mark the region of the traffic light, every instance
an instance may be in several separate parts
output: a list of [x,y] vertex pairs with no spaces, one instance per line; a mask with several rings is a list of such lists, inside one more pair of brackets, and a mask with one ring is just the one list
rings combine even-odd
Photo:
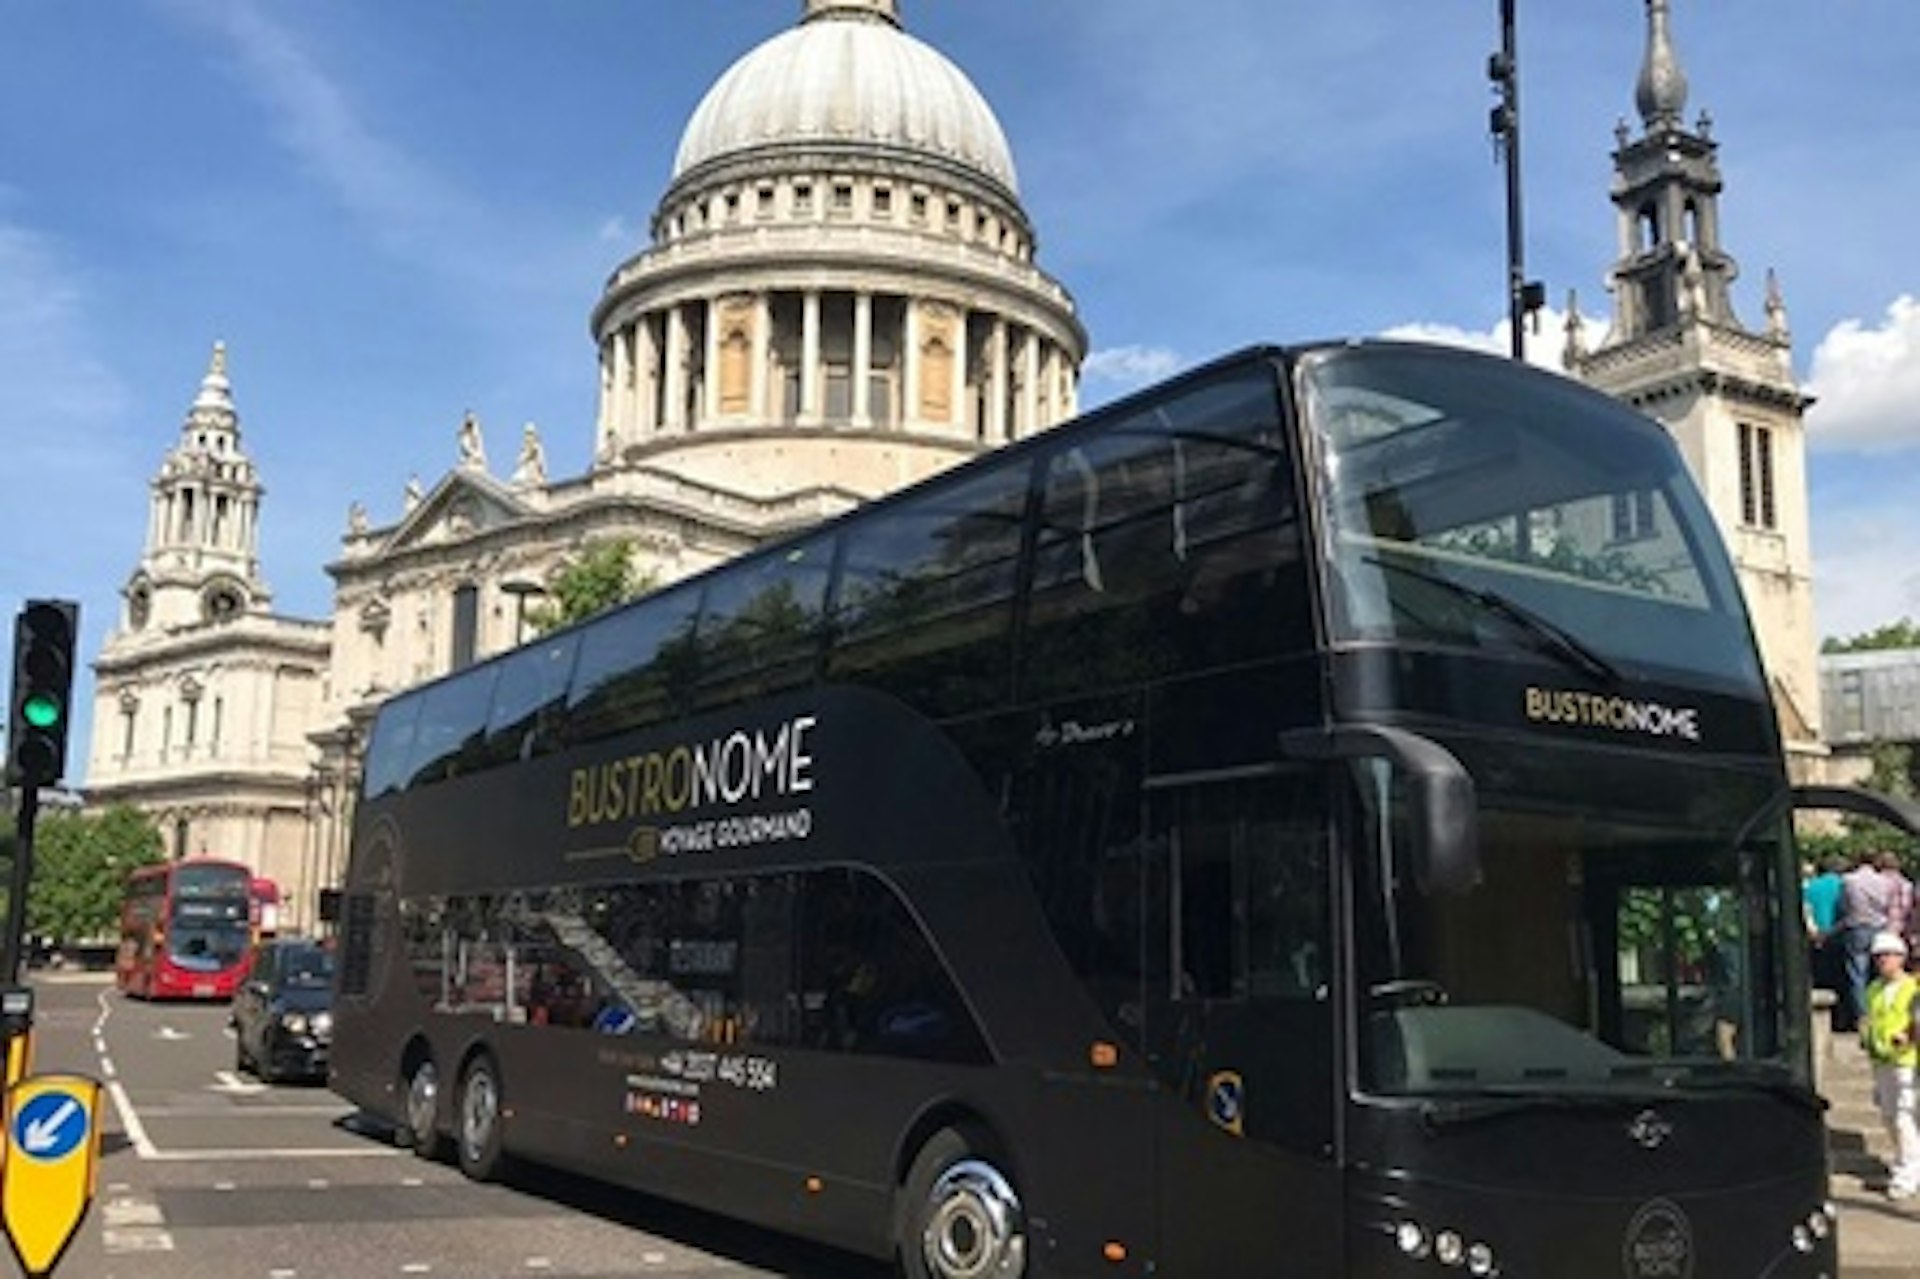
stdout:
[[78,607],[72,600],[29,600],[16,619],[13,678],[8,739],[7,779],[16,785],[47,786],[57,782],[63,774],[71,713],[70,701]]

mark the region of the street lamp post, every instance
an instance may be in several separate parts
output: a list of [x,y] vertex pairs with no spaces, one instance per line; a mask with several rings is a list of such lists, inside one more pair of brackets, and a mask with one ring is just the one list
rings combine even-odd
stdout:
[[1525,320],[1545,303],[1544,284],[1525,279],[1521,168],[1519,84],[1517,54],[1516,0],[1500,0],[1501,49],[1489,58],[1488,75],[1501,99],[1489,116],[1496,151],[1504,161],[1506,185],[1507,257],[1507,293],[1512,357],[1519,361],[1525,358]]

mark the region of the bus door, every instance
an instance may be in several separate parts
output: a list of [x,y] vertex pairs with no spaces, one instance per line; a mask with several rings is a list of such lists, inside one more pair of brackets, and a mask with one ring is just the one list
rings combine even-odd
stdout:
[[1323,773],[1305,766],[1149,786],[1147,864],[1149,894],[1147,1035],[1150,1057],[1170,1100],[1158,1120],[1163,1271],[1172,1274],[1318,1275],[1341,1272],[1341,1185],[1335,1153],[1336,1071],[1329,823]]

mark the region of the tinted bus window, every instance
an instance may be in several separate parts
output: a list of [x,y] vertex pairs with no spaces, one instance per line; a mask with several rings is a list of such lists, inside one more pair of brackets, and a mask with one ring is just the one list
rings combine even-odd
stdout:
[[396,698],[384,707],[377,717],[369,746],[364,780],[365,796],[373,798],[399,790],[406,784],[420,702],[420,697]]
[[1304,647],[1310,642],[1309,605],[1288,453],[1279,421],[1276,378],[1263,368],[1206,386],[1056,453],[1045,462],[1032,595],[1021,657],[1023,693],[1048,696],[1134,684],[1180,670],[1203,669]]
[[829,673],[890,691],[924,713],[938,715],[991,706],[1006,700],[1010,667],[1010,630],[1030,466],[1024,462],[988,471],[963,483],[946,485],[906,503],[874,513],[849,529],[837,594],[836,638]]
[[408,785],[453,778],[479,767],[483,759],[482,746],[498,668],[489,668],[473,678],[447,680],[424,691],[415,731]]
[[822,616],[832,562],[833,538],[804,541],[784,551],[737,567],[709,582],[700,627],[699,706],[716,706],[810,682],[819,651]]
[[580,634],[573,632],[547,640],[536,641],[501,662],[488,719],[485,753],[486,763],[503,763],[526,758],[541,752],[555,717],[565,703],[569,681],[580,644]]
[[570,686],[566,734],[570,741],[587,741],[657,721],[687,710],[698,658],[694,638],[702,588],[695,586],[652,597],[606,617],[583,630],[579,659]]

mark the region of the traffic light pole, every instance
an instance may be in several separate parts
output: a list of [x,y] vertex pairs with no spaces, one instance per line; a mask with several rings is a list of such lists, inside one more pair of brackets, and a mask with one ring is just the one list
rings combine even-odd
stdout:
[[34,834],[39,804],[39,787],[31,783],[21,786],[14,856],[11,871],[5,934],[0,952],[0,986],[11,987],[20,984],[24,958],[24,941],[27,901],[32,870]]

